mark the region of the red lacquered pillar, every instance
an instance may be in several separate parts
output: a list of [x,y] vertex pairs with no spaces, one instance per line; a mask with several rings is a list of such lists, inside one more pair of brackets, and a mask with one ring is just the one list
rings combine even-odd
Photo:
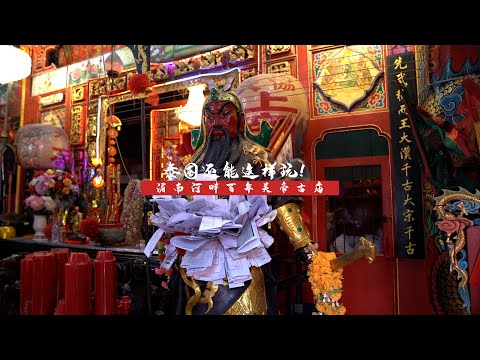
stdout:
[[54,254],[56,259],[57,268],[57,293],[56,300],[58,305],[59,300],[64,299],[65,295],[65,265],[68,261],[69,257],[69,248],[52,248],[51,250]]
[[33,259],[33,254],[27,254],[20,262],[20,315],[31,315],[32,288],[32,281]]
[[98,315],[114,315],[117,311],[117,268],[116,260],[111,251],[98,251],[96,258],[94,261],[94,266],[95,314]]
[[54,253],[43,251],[33,252],[32,283],[32,315],[52,315],[54,312],[56,304],[57,285],[56,261]]
[[69,260],[65,265],[65,315],[91,315],[92,280],[92,262],[87,253],[71,252]]

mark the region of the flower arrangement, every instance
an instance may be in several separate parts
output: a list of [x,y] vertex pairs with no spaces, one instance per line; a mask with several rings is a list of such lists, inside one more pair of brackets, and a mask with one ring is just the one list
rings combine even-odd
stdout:
[[319,252],[313,252],[311,260],[308,266],[308,278],[311,285],[314,296],[316,309],[319,311],[312,314],[317,315],[345,315],[346,308],[343,305],[339,303],[342,293],[343,268],[333,271],[330,265],[330,260],[335,259],[337,255],[333,252]]
[[26,207],[32,209],[34,214],[49,214],[53,212],[58,208],[66,208],[71,205],[79,194],[79,185],[75,175],[62,170],[47,169],[49,170],[35,170],[32,180],[28,184],[28,191],[30,195],[25,200]]

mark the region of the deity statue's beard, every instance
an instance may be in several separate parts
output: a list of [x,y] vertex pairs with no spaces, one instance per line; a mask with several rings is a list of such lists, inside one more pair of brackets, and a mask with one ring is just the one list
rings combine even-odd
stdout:
[[240,155],[238,138],[232,139],[226,128],[216,128],[224,132],[224,136],[214,136],[212,131],[207,137],[205,146],[203,159],[199,165],[199,170],[201,171],[205,169],[207,164],[213,164],[217,174],[221,176],[223,173],[227,161],[231,164],[236,164]]

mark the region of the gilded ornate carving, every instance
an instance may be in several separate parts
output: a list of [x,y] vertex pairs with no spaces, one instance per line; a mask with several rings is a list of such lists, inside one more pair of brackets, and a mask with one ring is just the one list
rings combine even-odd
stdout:
[[242,69],[240,74],[240,78],[242,82],[243,81],[250,77],[255,75],[256,73],[256,69],[254,68],[250,68],[252,69]]
[[148,58],[147,53],[147,46],[145,45],[135,45],[138,49],[138,57],[134,59],[137,64],[141,64],[141,73],[145,74],[146,73],[148,72],[148,64],[149,66],[147,59]]
[[[455,192],[444,190],[444,195],[435,198],[436,202],[435,210],[437,211],[440,218],[444,220],[452,220],[461,219],[464,215],[468,215],[468,211],[465,210],[465,206],[463,202],[459,202],[460,213],[456,215],[446,210],[446,206],[448,202],[455,200],[461,200],[470,201],[474,203],[480,203],[480,193],[477,189],[477,194],[472,194],[462,187],[461,191]],[[457,239],[453,247],[449,247],[449,256],[451,267],[451,271],[456,270],[461,280],[459,287],[465,288],[467,284],[468,276],[467,272],[459,267],[459,263],[456,259],[457,255],[463,248],[465,244],[465,237],[463,228],[460,228],[457,232]]]
[[291,75],[291,70],[289,61],[285,61],[277,63],[276,63],[269,65],[267,69],[267,73],[278,73],[287,74]]
[[70,143],[74,145],[79,145],[83,143],[84,135],[82,132],[84,130],[82,126],[83,118],[82,120],[83,114],[83,106],[80,105],[72,107],[71,114],[71,120],[70,139]]
[[266,47],[266,51],[267,55],[273,55],[286,52],[289,52],[291,48],[291,45],[267,45]]
[[160,64],[156,66],[151,68],[149,75],[149,79],[154,82],[164,80],[169,78],[169,75],[168,68],[162,64]]
[[94,113],[96,114],[98,110],[98,103],[96,101],[92,101],[88,103],[88,113],[90,114]]
[[214,51],[202,56],[200,62],[200,69],[204,69],[217,66],[222,64],[222,53],[218,51]]
[[94,80],[89,82],[88,87],[89,85],[89,90],[88,92],[89,96],[89,100],[97,97],[106,93],[105,85],[105,81],[101,81],[99,78],[98,80]]
[[253,59],[254,55],[254,46],[252,45],[239,45],[241,46],[236,46],[232,48],[229,52],[229,56],[230,62],[239,62],[251,59]]
[[86,151],[87,153],[88,160],[91,164],[91,160],[96,157],[96,144],[94,140],[93,142],[89,142],[87,145]]
[[96,127],[97,119],[97,115],[89,115],[87,121],[87,137],[96,137],[97,131]]
[[123,91],[127,89],[127,76],[125,75],[123,75],[116,78],[114,78],[112,83],[111,84],[113,85],[111,89],[108,90],[111,92]]
[[174,63],[175,70],[174,68],[174,75],[177,76],[183,75],[188,73],[194,71],[194,66],[193,59],[191,58],[190,58],[182,60],[176,61]]
[[177,91],[185,89],[191,86],[204,83],[205,84],[212,84],[213,81],[213,86],[217,86],[226,83],[227,79],[234,77],[231,87],[233,89],[237,87],[239,83],[239,69],[232,69],[231,71],[224,73],[220,75],[214,74],[201,74],[198,78],[194,78],[182,81],[174,82],[167,84],[158,84],[153,87],[158,94],[174,91]]
[[72,88],[71,96],[72,98],[72,102],[80,101],[84,100],[85,96],[84,86],[83,85],[81,86],[76,86]]
[[112,79],[112,81],[108,78],[103,78],[95,80],[89,82],[89,99],[93,99],[99,96],[114,92],[122,91],[126,90],[127,82],[127,75],[123,75]]

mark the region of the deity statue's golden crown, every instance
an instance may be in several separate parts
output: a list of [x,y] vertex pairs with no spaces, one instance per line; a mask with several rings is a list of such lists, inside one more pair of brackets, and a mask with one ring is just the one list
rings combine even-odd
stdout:
[[238,110],[242,110],[243,112],[243,106],[241,101],[240,100],[232,90],[225,90],[223,85],[219,85],[210,89],[210,95],[205,102],[204,106],[213,101],[227,101],[233,104]]

